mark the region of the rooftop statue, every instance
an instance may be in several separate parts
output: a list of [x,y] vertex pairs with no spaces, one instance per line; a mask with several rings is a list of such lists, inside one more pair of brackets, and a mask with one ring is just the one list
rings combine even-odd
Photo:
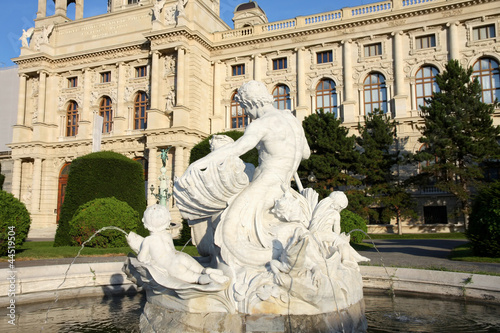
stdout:
[[[349,235],[340,232],[340,211],[348,206],[347,197],[341,192],[335,192],[318,203],[318,194],[310,188],[298,192],[291,187],[291,182],[302,160],[308,158],[311,153],[300,121],[288,110],[278,110],[273,105],[273,99],[262,82],[251,81],[241,86],[235,97],[251,120],[242,137],[235,141],[223,136],[213,138],[211,153],[191,164],[186,171],[174,184],[174,199],[183,217],[193,228],[194,240],[203,258],[198,258],[203,265],[217,270],[217,277],[230,281],[213,281],[208,284],[214,287],[210,294],[199,291],[190,294],[189,299],[198,299],[198,302],[184,302],[181,310],[191,312],[225,312],[234,314],[315,315],[354,310],[352,327],[361,327],[365,324],[362,302],[362,280],[357,262],[369,260],[359,255],[349,244]],[[259,164],[254,170],[238,157],[255,147],[259,154]],[[181,309],[176,300],[174,309]],[[171,300],[163,305],[168,308]],[[209,304],[205,308],[199,304]]]

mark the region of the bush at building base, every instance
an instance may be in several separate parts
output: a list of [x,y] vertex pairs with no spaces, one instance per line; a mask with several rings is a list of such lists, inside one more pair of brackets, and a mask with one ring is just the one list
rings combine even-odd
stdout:
[[469,226],[466,234],[471,243],[474,254],[479,256],[494,257],[500,257],[500,182],[498,181],[481,191],[474,200],[469,220]]
[[30,215],[24,204],[11,194],[4,191],[0,191],[0,255],[4,256],[8,254],[9,246],[9,236],[12,237],[11,240],[15,239],[15,249],[19,250],[21,246],[26,239],[29,231],[31,221],[30,219]]
[[[104,227],[113,226],[120,228],[127,232],[136,231],[141,222],[138,213],[125,202],[118,200],[113,197],[108,198],[101,198],[93,200],[81,206],[76,212],[74,216],[69,222],[71,241],[72,245],[81,245],[91,237],[95,232]],[[84,246],[102,248],[111,248],[127,246],[126,236],[118,230],[106,230],[99,233]]]
[[[118,153],[107,151],[103,151],[85,155],[74,160],[71,164],[64,202],[62,206],[54,243],[54,246],[62,246],[71,245],[71,238],[69,235],[69,222],[73,217],[78,208],[82,205],[97,198],[102,198],[113,197],[125,202],[142,216],[146,206],[146,201],[143,168],[140,163]],[[136,232],[143,236],[149,235],[141,223]]]
[[367,232],[367,228],[365,220],[360,216],[350,211],[343,209],[340,214],[341,216],[341,232],[345,232],[347,235],[351,230],[359,229],[364,232],[356,231],[352,232],[350,236],[351,236],[350,241],[352,243],[361,243],[365,237],[365,233]]

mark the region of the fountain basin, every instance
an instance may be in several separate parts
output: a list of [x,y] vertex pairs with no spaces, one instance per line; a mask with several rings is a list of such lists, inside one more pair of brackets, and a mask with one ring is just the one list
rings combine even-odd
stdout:
[[[477,274],[388,267],[386,271],[383,267],[373,266],[360,266],[364,287],[379,290],[390,290],[392,285],[394,292],[403,291],[409,291],[424,294],[465,297],[469,299],[483,300],[495,303],[500,303],[500,276],[492,276]],[[122,271],[124,262],[101,262],[99,263],[76,263],[70,267],[65,283],[60,286],[58,292],[59,298],[66,298],[79,297],[112,293],[132,292],[136,291],[136,286],[127,279],[126,275]],[[64,274],[68,268],[68,264],[62,265],[22,267],[16,267],[16,302],[20,304],[38,301],[53,301],[55,292],[64,279]],[[8,293],[10,282],[3,278],[0,282],[0,306],[9,305]],[[0,271],[0,276],[9,276],[11,270],[3,267]]]

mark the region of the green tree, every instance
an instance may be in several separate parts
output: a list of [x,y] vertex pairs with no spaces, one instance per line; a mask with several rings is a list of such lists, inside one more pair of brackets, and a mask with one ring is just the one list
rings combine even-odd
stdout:
[[[69,223],[80,206],[94,199],[112,197],[125,202],[136,211],[141,218],[146,207],[146,200],[143,170],[141,163],[132,160],[121,154],[109,151],[102,151],[81,156],[72,162],[67,185],[65,199],[62,207],[54,242],[54,246],[64,246],[71,245],[71,238],[69,234],[70,227]],[[141,222],[136,231],[143,236],[148,235]]]
[[356,164],[359,158],[359,153],[356,149],[356,141],[354,135],[348,136],[349,130],[341,125],[341,121],[335,117],[333,113],[326,113],[320,109],[318,112],[307,117],[303,122],[303,126],[307,140],[311,150],[311,156],[309,159],[302,161],[299,171],[299,178],[304,179],[313,172],[316,177],[317,182],[313,185],[305,183],[304,187],[310,186],[315,188],[322,198],[330,194],[333,188],[344,186],[358,185],[359,181],[354,176]]
[[399,163],[399,152],[395,149],[396,131],[396,121],[391,119],[383,111],[376,109],[372,113],[366,116],[364,124],[357,124],[360,136],[355,139],[361,151],[358,165],[356,169],[362,184],[355,200],[351,200],[352,209],[362,216],[377,221],[381,221],[388,224],[395,215],[400,220],[401,216],[414,217],[410,196],[398,182],[397,175],[394,171],[394,167]]
[[440,90],[427,100],[425,106],[421,106],[421,115],[424,121],[422,136],[419,140],[427,148],[414,155],[418,161],[434,161],[424,166],[418,176],[411,180],[416,184],[433,184],[439,189],[453,194],[457,199],[461,207],[461,211],[464,215],[466,228],[470,206],[471,192],[480,185],[479,181],[484,177],[480,164],[485,161],[498,157],[499,153],[499,146],[497,142],[500,134],[500,128],[492,125],[492,116],[498,104],[498,100],[491,104],[486,104],[481,101],[482,91],[480,84],[477,79],[472,79],[472,68],[464,69],[457,60],[450,60],[447,64],[444,72],[435,77]]

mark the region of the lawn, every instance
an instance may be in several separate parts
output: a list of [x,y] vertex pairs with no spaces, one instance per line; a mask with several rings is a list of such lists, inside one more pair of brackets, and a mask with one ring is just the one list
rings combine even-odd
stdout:
[[[53,241],[43,241],[41,242],[25,242],[20,248],[16,249],[16,255],[15,257],[16,261],[45,259],[62,258],[74,258],[78,253],[81,247],[73,247],[69,246],[53,247]],[[126,247],[103,249],[84,247],[80,254],[81,257],[114,256],[125,256],[129,253],[133,253],[130,247]],[[195,246],[186,246],[183,251],[194,256],[198,255],[198,253]],[[7,261],[8,257],[0,257],[0,261]],[[183,248],[179,246],[175,248],[180,251]]]

